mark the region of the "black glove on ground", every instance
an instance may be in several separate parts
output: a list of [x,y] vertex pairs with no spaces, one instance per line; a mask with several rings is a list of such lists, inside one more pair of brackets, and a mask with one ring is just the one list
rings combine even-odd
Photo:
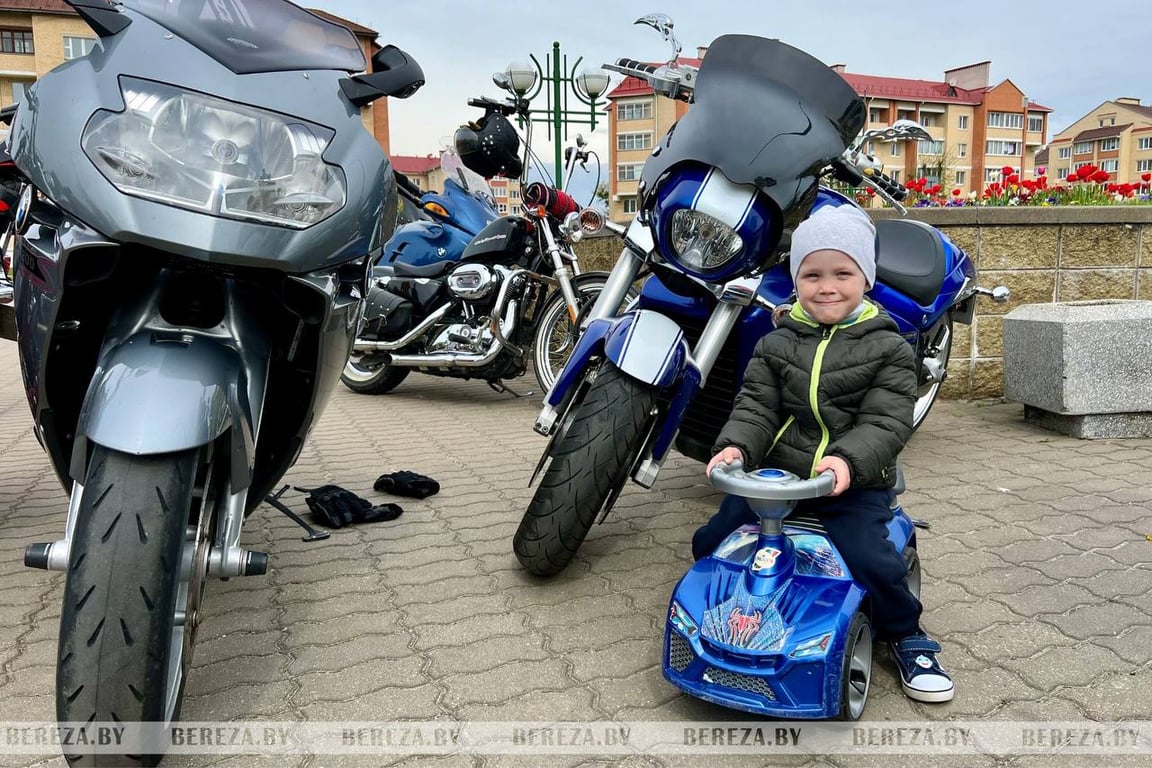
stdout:
[[438,493],[440,489],[439,483],[432,478],[409,471],[403,470],[395,472],[383,474],[376,479],[374,486],[375,491],[401,496],[412,497],[421,499]]
[[327,485],[312,489],[300,488],[295,489],[308,494],[305,501],[316,521],[325,526],[338,529],[351,524],[387,521],[397,519],[403,512],[401,506],[391,503],[375,506],[368,501],[345,489],[335,485]]

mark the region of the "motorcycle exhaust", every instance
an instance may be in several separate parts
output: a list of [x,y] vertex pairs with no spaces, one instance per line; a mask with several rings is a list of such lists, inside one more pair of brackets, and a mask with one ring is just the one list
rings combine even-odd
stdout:
[[357,339],[353,346],[353,351],[360,352],[369,352],[388,351],[398,349],[411,343],[422,336],[446,315],[452,305],[447,303],[432,313],[428,317],[398,340],[390,341],[373,341]]
[[387,364],[400,367],[438,368],[472,368],[485,366],[494,361],[505,346],[502,340],[515,329],[517,313],[517,304],[515,300],[508,302],[507,329],[499,328],[491,348],[485,353],[468,354],[436,353],[421,355],[389,355]]

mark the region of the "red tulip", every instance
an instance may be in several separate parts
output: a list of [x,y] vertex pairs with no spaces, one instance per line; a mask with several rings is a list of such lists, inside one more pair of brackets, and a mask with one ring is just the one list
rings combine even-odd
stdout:
[[1066,178],[1067,183],[1074,183],[1080,180],[1078,174],[1074,172],[1069,174]]
[[1144,173],[1141,175],[1141,179],[1146,182],[1152,182],[1152,173]]
[[1009,184],[1020,184],[1020,177],[1014,173],[1008,176],[1007,180]]
[[959,188],[954,188],[951,193],[954,197],[960,196],[962,194],[962,190]]
[[1107,191],[1111,193],[1117,192],[1119,188],[1117,184],[1113,183],[1109,183],[1106,187]]
[[1015,171],[1014,167],[1006,165],[1002,167],[1001,171],[1003,176],[1008,176],[1014,173]]
[[1110,173],[1100,170],[1098,170],[1093,173],[1091,178],[1094,182],[1098,183],[1102,183],[1107,182],[1110,178]]

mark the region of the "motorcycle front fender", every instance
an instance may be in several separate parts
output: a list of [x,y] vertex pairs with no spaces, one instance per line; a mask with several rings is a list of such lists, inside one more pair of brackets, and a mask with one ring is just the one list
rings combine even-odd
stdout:
[[562,404],[575,383],[582,379],[592,359],[602,355],[629,376],[662,389],[671,386],[691,363],[688,345],[679,326],[671,319],[651,310],[636,310],[614,318],[593,320],[582,334],[568,362],[546,398],[546,405],[556,408]]
[[231,471],[233,492],[249,486],[254,456],[254,417],[248,398],[247,370],[238,351],[200,336],[169,336],[147,331],[135,334],[104,353],[86,393],[80,414],[70,470],[73,478],[84,478],[88,441],[128,454],[140,455],[173,453],[209,444],[231,428]]

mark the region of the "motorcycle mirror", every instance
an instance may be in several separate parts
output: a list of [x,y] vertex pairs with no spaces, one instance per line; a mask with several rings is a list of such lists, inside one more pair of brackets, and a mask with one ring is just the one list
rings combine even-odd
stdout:
[[340,80],[341,89],[353,105],[362,107],[383,96],[399,98],[407,98],[414,94],[425,82],[423,70],[416,60],[395,46],[388,44],[371,57],[371,74],[358,75]]
[[924,127],[916,121],[908,119],[899,119],[892,124],[891,130],[895,131],[899,138],[906,139],[931,139],[932,137]]
[[507,73],[503,72],[497,72],[492,74],[492,79],[495,85],[503,90],[514,93],[510,79]]
[[673,48],[673,53],[669,63],[674,63],[678,58],[682,48],[673,31],[674,23],[671,17],[662,13],[652,13],[638,18],[633,24],[638,25],[646,25],[651,27],[661,34],[664,38]]

